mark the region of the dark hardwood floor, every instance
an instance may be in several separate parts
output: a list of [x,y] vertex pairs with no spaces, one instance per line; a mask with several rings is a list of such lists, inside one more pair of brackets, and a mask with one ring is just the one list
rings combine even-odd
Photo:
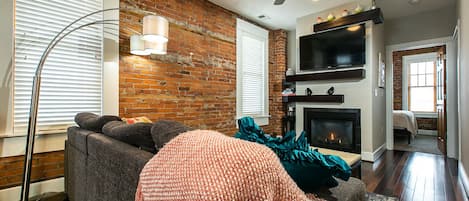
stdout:
[[428,154],[417,152],[391,151],[386,151],[380,159],[374,163],[363,162],[362,167],[362,179],[365,183],[367,187],[367,191],[384,195],[397,197],[404,201],[468,201],[463,193],[461,185],[458,181],[458,176],[457,161],[453,159],[449,159],[441,155]]

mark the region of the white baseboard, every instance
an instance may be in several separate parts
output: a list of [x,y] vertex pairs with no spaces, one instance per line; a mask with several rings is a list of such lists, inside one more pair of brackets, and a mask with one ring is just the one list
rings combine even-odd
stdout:
[[420,135],[424,135],[433,136],[438,136],[438,132],[435,130],[428,130],[420,129],[416,132]]
[[[49,180],[48,180],[31,184],[30,189],[30,197],[48,192],[63,192],[64,190],[64,179],[63,177],[55,179]],[[18,187],[14,187],[6,189],[0,190],[0,200],[20,200],[20,196],[21,186],[16,186]]]
[[384,144],[382,145],[372,153],[370,152],[362,152],[361,155],[363,161],[373,162],[380,158],[386,149],[386,144]]
[[469,198],[469,180],[468,175],[467,175],[463,165],[461,162],[459,162],[458,167],[458,175],[459,179],[463,185],[464,190],[466,194],[466,197]]

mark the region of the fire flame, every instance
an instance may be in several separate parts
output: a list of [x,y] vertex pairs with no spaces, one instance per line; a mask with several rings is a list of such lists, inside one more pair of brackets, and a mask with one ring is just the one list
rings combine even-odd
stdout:
[[329,135],[329,139],[333,141],[334,141],[336,137],[334,133],[332,131]]

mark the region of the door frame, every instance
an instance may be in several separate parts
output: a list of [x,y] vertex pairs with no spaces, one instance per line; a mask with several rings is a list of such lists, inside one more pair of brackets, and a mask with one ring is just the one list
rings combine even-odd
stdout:
[[447,111],[449,115],[447,117],[447,133],[448,138],[447,145],[447,156],[451,158],[457,158],[458,156],[459,144],[457,135],[458,131],[457,118],[457,88],[456,69],[451,69],[450,67],[456,67],[456,53],[454,50],[454,45],[453,36],[444,37],[426,40],[390,45],[386,46],[386,101],[386,147],[389,151],[394,149],[393,129],[393,120],[392,114],[394,106],[393,101],[394,96],[393,91],[393,52],[407,50],[432,47],[437,46],[446,45],[446,52],[447,58],[446,62],[447,70]]

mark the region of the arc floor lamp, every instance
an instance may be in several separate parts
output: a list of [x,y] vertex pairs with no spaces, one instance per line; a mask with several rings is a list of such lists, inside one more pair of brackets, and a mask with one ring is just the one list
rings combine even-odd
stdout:
[[[111,8],[96,11],[79,18],[67,25],[57,34],[55,36],[45,49],[39,61],[33,80],[32,94],[31,99],[26,147],[24,165],[23,177],[21,191],[21,201],[27,201],[29,198],[29,191],[31,176],[32,161],[36,129],[41,81],[41,75],[46,59],[57,44],[70,34],[80,29],[96,25],[118,25],[119,19],[105,19],[83,24],[77,24],[87,17],[98,14],[113,11],[119,11],[119,8]],[[139,55],[162,54],[166,54],[167,44],[168,40],[169,24],[167,20],[163,17],[154,15],[148,15],[143,18],[143,34],[132,35],[130,38],[130,44],[131,54]]]

